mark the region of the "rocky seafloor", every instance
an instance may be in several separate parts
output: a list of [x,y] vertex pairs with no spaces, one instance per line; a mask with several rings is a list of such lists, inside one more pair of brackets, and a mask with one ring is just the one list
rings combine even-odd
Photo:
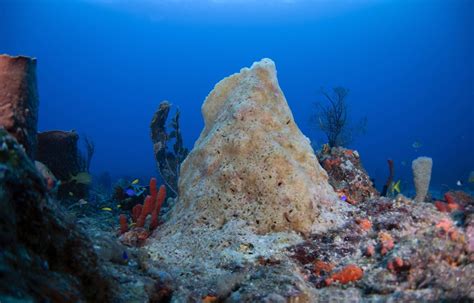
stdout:
[[[138,212],[117,208],[117,201],[105,194],[94,204],[55,198],[48,181],[14,137],[5,130],[0,130],[0,243],[0,302],[444,302],[472,302],[474,298],[474,198],[463,191],[447,192],[443,200],[416,202],[402,195],[383,197],[374,189],[357,152],[342,148],[325,148],[316,154],[296,124],[276,78],[276,68],[271,60],[265,59],[219,82],[203,104],[205,127],[194,148],[182,164],[179,181],[179,196],[160,211],[145,213],[146,201]],[[149,197],[160,196],[152,180]],[[160,214],[159,226],[153,226],[153,220]]]

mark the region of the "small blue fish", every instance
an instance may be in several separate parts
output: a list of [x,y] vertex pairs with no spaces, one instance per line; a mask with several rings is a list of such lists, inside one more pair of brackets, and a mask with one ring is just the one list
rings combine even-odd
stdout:
[[125,251],[123,251],[122,258],[126,261],[128,261],[129,258],[127,252]]
[[346,195],[343,195],[339,198],[343,201],[346,201],[347,199]]
[[124,192],[130,197],[132,197],[136,195],[135,191],[134,190],[129,188],[130,189],[128,189]]

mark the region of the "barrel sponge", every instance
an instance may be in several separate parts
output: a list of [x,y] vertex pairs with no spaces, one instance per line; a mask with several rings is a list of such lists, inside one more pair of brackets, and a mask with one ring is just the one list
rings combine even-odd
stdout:
[[431,179],[432,167],[433,163],[432,158],[426,157],[419,157],[412,162],[412,168],[414,177],[414,181],[416,193],[415,201],[420,202],[424,201],[428,192],[430,180]]

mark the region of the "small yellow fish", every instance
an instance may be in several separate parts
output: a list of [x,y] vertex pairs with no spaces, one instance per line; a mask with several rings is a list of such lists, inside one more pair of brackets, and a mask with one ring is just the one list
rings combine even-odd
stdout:
[[101,209],[101,210],[106,211],[112,211],[112,208],[108,207],[104,207],[102,208]]
[[119,204],[118,203],[117,208],[121,208],[121,205]]
[[89,173],[85,172],[80,172],[76,175],[71,177],[69,181],[70,182],[74,182],[82,184],[90,184],[92,181],[92,177]]
[[73,196],[75,195],[71,192],[67,193],[70,195],[68,196]]
[[400,189],[400,181],[399,179],[396,183],[392,184],[391,192],[393,196],[394,192],[400,193],[401,192]]
[[134,185],[138,184],[139,183],[139,179],[136,179],[132,181],[131,184]]

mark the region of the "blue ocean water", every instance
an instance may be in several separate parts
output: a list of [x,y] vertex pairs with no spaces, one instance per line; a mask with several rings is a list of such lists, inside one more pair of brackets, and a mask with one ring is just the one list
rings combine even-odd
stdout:
[[[97,146],[92,165],[92,172],[110,171],[114,176],[146,177],[157,174],[149,134],[150,120],[160,101],[167,99],[181,110],[182,128],[186,146],[191,148],[203,126],[200,108],[205,97],[219,80],[264,57],[269,57],[276,62],[280,84],[301,130],[317,144],[325,143],[325,137],[310,120],[315,101],[323,100],[319,87],[344,86],[350,90],[348,100],[354,120],[367,116],[368,131],[349,146],[359,151],[366,168],[380,190],[388,174],[386,161],[389,157],[395,161],[396,179],[401,179],[407,190],[411,187],[411,161],[420,155],[432,157],[434,162],[432,188],[456,188],[457,179],[466,180],[474,164],[474,1],[464,0],[359,1],[277,0],[273,1],[241,0],[176,1],[154,0],[127,1],[91,0],[1,0],[0,5],[0,53],[34,56],[38,59],[38,81],[40,97],[39,130],[73,129],[92,138]],[[411,146],[418,141],[422,146],[416,150]]]

